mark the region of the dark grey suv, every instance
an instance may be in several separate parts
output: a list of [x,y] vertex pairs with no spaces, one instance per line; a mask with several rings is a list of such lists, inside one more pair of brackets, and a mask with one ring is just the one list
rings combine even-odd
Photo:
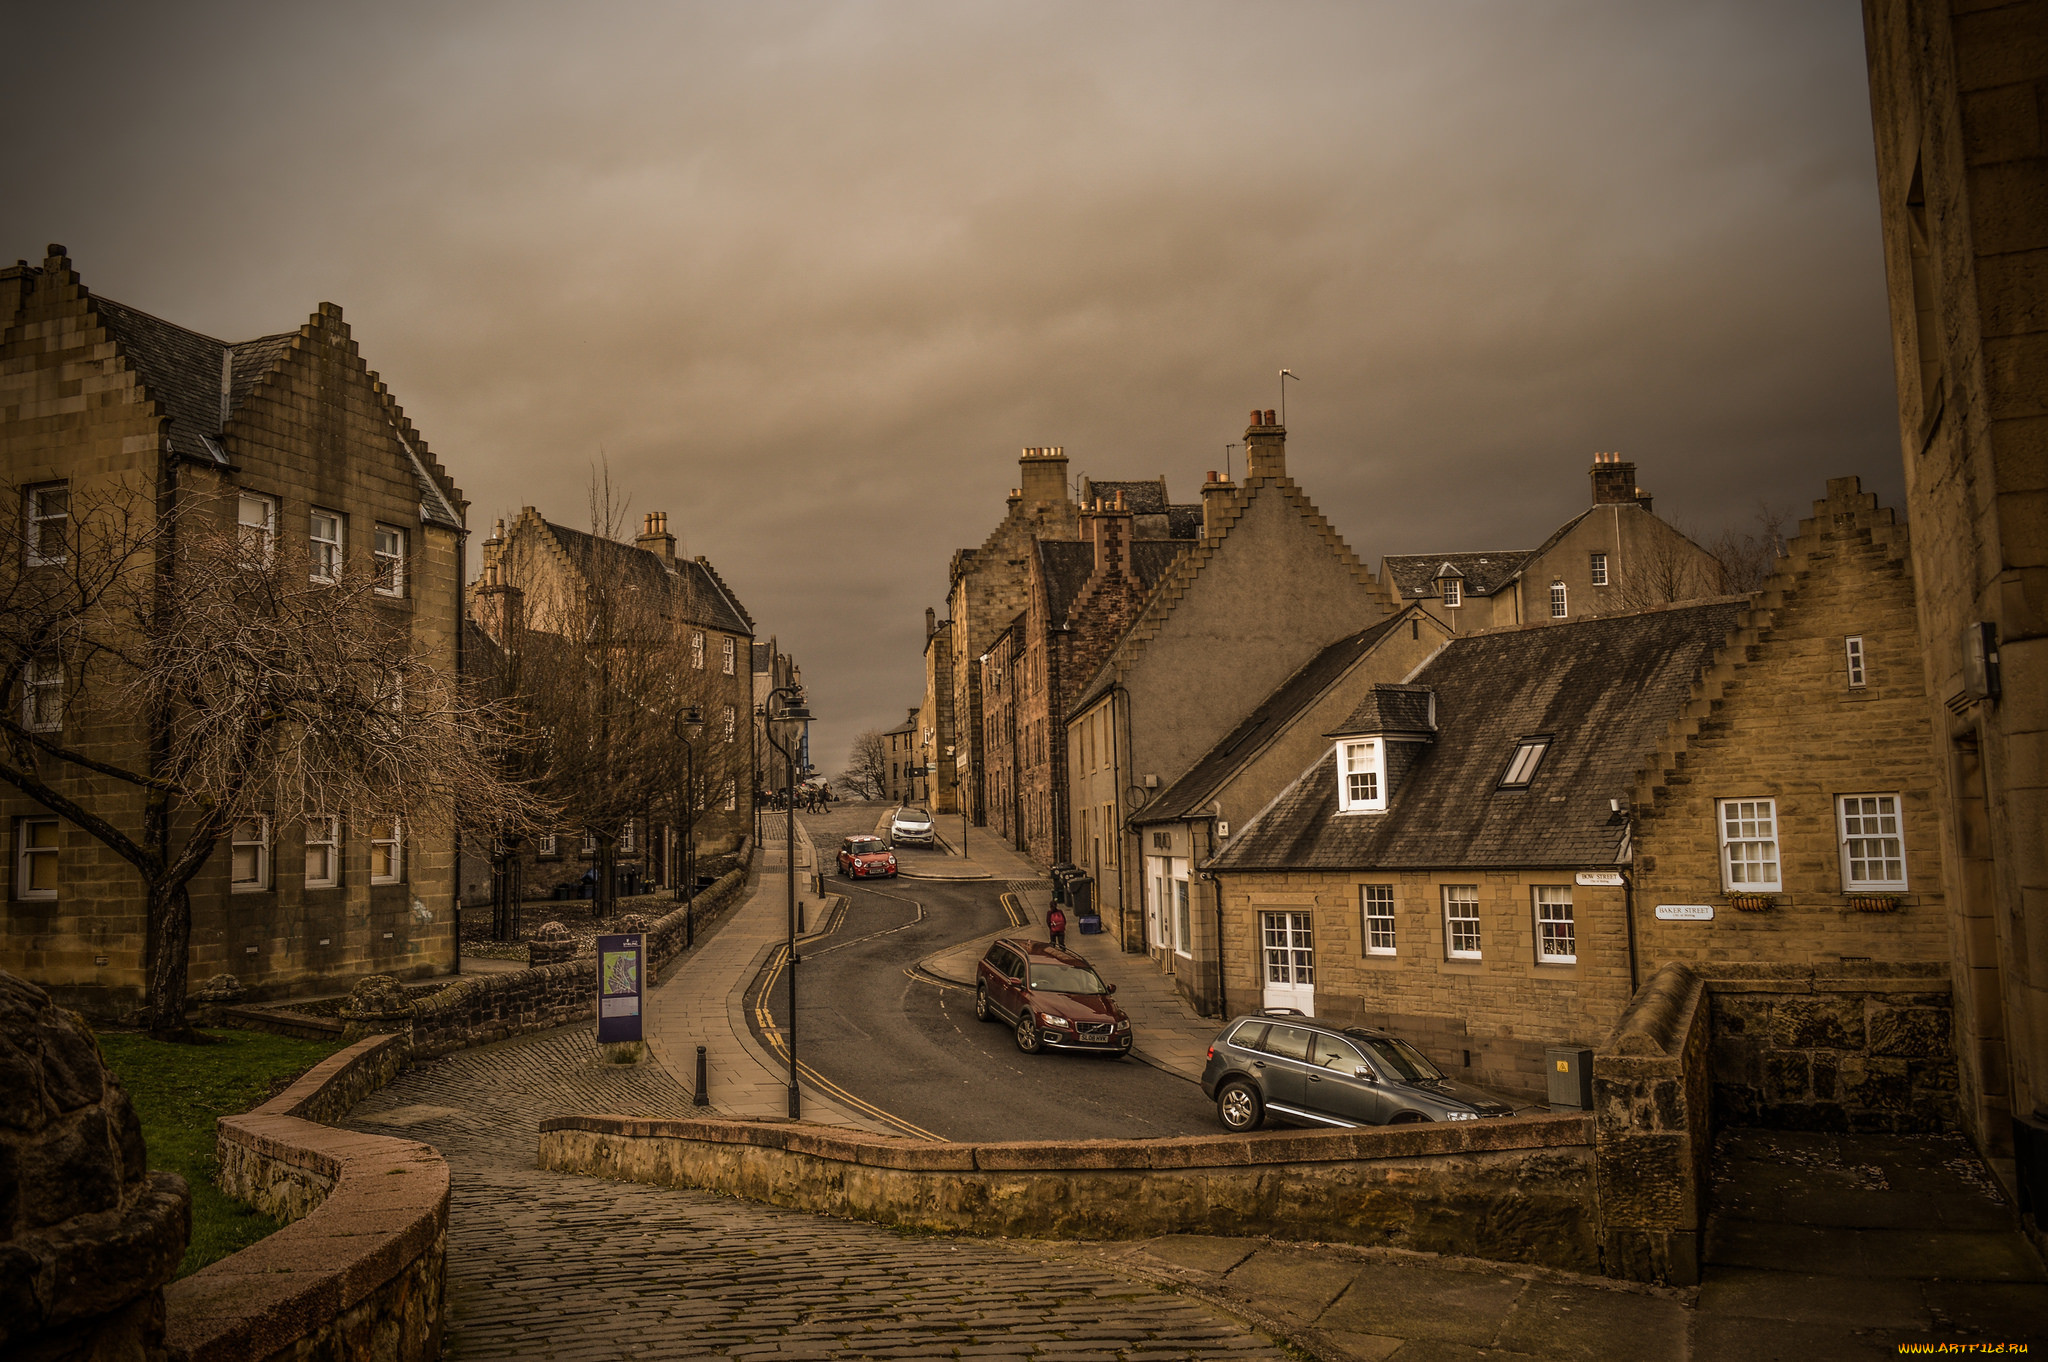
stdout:
[[1231,1131],[1254,1131],[1270,1116],[1300,1123],[1341,1127],[1427,1121],[1465,1120],[1512,1115],[1513,1106],[1472,1086],[1449,1079],[1414,1047],[1378,1029],[1333,1027],[1294,1012],[1241,1017],[1225,1027],[1210,1047],[1201,1086],[1216,1101],[1220,1121]]

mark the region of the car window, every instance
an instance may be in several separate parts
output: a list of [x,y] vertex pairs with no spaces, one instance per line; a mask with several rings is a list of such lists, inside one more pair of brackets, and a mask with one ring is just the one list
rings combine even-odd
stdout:
[[1031,968],[1030,985],[1033,989],[1070,994],[1096,995],[1104,992],[1103,983],[1092,969],[1055,963],[1039,963]]
[[1024,972],[1021,958],[1012,950],[1006,947],[1002,949],[997,964],[998,971],[1007,978],[1021,978]]
[[1281,1057],[1302,1060],[1307,1058],[1314,1033],[1304,1028],[1275,1024],[1270,1027],[1261,1047],[1266,1052]]
[[1311,1053],[1312,1061],[1319,1067],[1349,1074],[1364,1064],[1364,1060],[1356,1048],[1346,1041],[1319,1034],[1315,1038]]
[[1230,1043],[1246,1049],[1258,1049],[1269,1024],[1262,1022],[1248,1022],[1239,1025],[1230,1037]]
[[1406,1042],[1390,1038],[1384,1038],[1369,1042],[1370,1048],[1384,1067],[1408,1082],[1431,1082],[1441,1080],[1444,1076],[1435,1065]]

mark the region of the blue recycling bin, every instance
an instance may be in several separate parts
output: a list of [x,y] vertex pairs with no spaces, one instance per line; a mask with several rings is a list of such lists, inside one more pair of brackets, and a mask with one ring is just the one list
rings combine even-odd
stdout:
[[1079,931],[1083,934],[1100,934],[1103,930],[1100,916],[1090,914],[1078,918]]

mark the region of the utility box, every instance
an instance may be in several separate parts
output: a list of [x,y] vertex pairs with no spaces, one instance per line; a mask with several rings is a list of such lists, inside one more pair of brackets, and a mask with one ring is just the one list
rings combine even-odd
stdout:
[[1564,1048],[1546,1049],[1546,1067],[1549,1106],[1553,1109],[1570,1110],[1590,1110],[1592,1106],[1592,1085],[1593,1053],[1592,1049]]

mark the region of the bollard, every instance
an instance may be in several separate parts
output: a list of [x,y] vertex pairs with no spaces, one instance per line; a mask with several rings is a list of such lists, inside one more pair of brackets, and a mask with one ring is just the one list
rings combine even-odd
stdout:
[[707,1052],[705,1046],[700,1045],[696,1047],[696,1084],[693,1105],[701,1107],[708,1105],[707,1084]]

